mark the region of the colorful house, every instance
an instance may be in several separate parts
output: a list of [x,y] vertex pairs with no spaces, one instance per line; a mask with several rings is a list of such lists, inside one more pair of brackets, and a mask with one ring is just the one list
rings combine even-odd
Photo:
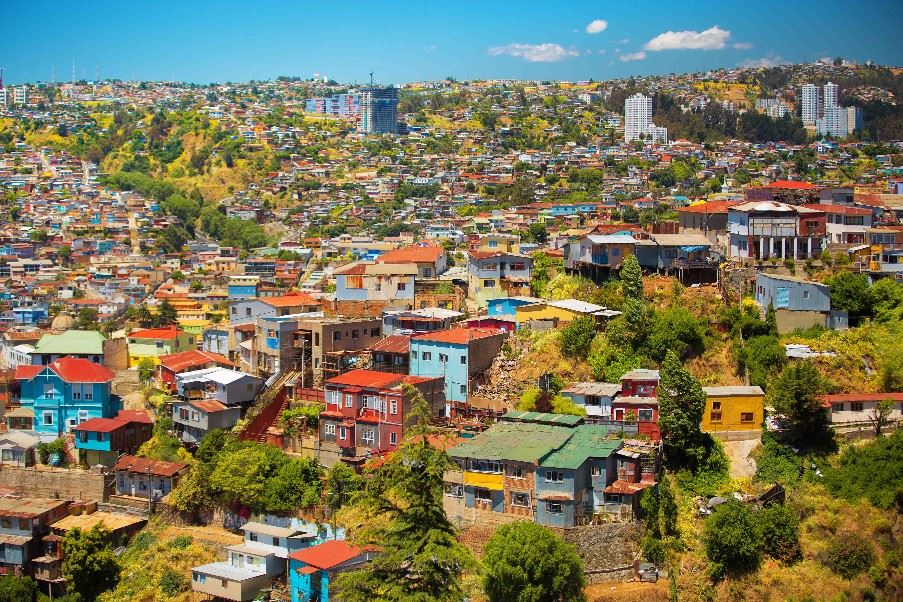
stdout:
[[339,573],[356,569],[370,561],[375,553],[352,545],[343,540],[332,540],[292,553],[289,557],[289,581],[292,602],[329,602],[329,585]]
[[765,396],[763,390],[757,386],[723,386],[721,387],[703,387],[707,397],[705,411],[703,415],[701,427],[703,431],[712,433],[742,431],[760,431],[764,418],[764,400]]
[[456,403],[466,405],[471,389],[471,378],[489,368],[508,336],[506,332],[494,329],[472,328],[456,328],[447,330],[413,336],[410,340],[410,356],[409,371],[411,375],[430,377],[445,377],[445,396],[452,412]]
[[161,357],[186,351],[196,348],[196,337],[185,332],[175,326],[144,329],[132,332],[128,336],[129,367],[137,366],[142,359],[149,358],[153,361],[155,365],[159,364]]
[[234,368],[235,364],[226,357],[217,353],[193,349],[184,352],[159,357],[158,378],[170,392],[176,392],[176,375],[190,371],[215,367]]
[[84,359],[67,357],[55,361],[45,366],[19,366],[16,370],[16,377],[21,386],[20,400],[22,408],[31,411],[35,418],[33,427],[44,440],[51,440],[63,435],[78,425],[92,418],[112,418],[119,406],[119,399],[111,394],[111,382],[115,376],[114,372],[103,366]]
[[147,499],[158,500],[167,495],[175,486],[180,478],[189,471],[190,466],[184,463],[155,460],[128,455],[121,455],[113,467],[116,476],[115,483],[117,495],[136,497],[141,497]]
[[529,295],[532,266],[532,258],[526,255],[492,251],[469,251],[468,278],[468,296],[484,307],[490,299]]
[[575,299],[562,299],[564,300],[541,301],[536,303],[522,305],[516,308],[515,318],[519,328],[524,324],[534,321],[554,321],[559,324],[563,325],[581,317],[590,317],[597,321],[605,320],[620,315],[619,311],[609,310],[605,307]]
[[79,457],[82,462],[90,466],[101,465],[112,467],[121,454],[134,454],[142,444],[152,438],[153,422],[147,412],[120,410],[114,418],[92,418],[76,426],[74,430],[76,433],[75,446],[79,451]]

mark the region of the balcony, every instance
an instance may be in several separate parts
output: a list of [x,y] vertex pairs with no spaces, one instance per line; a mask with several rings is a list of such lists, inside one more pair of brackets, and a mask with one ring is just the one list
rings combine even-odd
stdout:
[[595,254],[595,253],[591,255],[591,260],[593,264],[600,265],[606,265],[609,263],[608,254]]

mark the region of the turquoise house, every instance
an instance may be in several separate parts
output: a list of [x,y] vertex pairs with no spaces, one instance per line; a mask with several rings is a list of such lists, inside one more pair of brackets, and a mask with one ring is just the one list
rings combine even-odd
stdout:
[[33,365],[21,365],[16,368],[16,377],[21,386],[20,400],[22,408],[34,412],[33,428],[45,440],[52,440],[63,435],[82,423],[92,418],[112,418],[119,409],[119,399],[111,394],[111,383],[115,375],[113,371],[101,365],[82,358],[64,357],[45,366]]
[[329,602],[329,585],[339,573],[355,569],[367,563],[374,556],[373,552],[354,546],[343,540],[331,540],[318,545],[300,550],[289,555],[289,580],[292,602]]

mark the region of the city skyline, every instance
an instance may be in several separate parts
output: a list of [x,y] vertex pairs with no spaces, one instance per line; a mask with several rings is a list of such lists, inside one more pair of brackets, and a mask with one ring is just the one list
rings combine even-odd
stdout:
[[[309,78],[315,74],[346,82],[365,82],[371,69],[382,84],[455,77],[459,79],[603,79],[811,61],[839,56],[855,61],[894,65],[903,62],[903,47],[893,27],[903,18],[903,5],[897,2],[877,2],[853,8],[842,2],[739,5],[727,6],[710,2],[655,3],[654,9],[638,11],[631,6],[569,2],[551,6],[530,2],[496,2],[487,7],[471,1],[442,7],[407,3],[351,3],[340,10],[320,5],[274,2],[253,6],[229,0],[199,9],[190,3],[159,2],[149,11],[140,4],[98,2],[82,5],[17,5],[4,8],[10,23],[16,24],[0,42],[0,67],[6,67],[4,81],[9,84],[62,81],[74,79],[172,80],[199,83],[274,79],[279,76]],[[52,44],[45,33],[54,32]]]

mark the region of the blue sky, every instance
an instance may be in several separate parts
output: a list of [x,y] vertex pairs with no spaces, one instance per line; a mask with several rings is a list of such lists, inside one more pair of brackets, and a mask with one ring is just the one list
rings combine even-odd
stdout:
[[190,0],[46,2],[0,0],[0,66],[6,67],[7,83],[49,81],[54,67],[57,81],[70,80],[74,58],[77,78],[93,79],[96,65],[101,77],[129,79],[175,79],[200,83],[273,78],[280,75],[307,77],[317,73],[342,81],[365,81],[371,68],[377,80],[385,83],[444,78],[606,79],[625,76],[695,71],[718,67],[810,61],[835,56],[894,65],[903,65],[903,0],[856,2],[852,0],[731,2],[681,0],[569,2],[558,0],[508,2],[500,0],[434,2],[430,0],[281,2],[264,0],[194,2]]

